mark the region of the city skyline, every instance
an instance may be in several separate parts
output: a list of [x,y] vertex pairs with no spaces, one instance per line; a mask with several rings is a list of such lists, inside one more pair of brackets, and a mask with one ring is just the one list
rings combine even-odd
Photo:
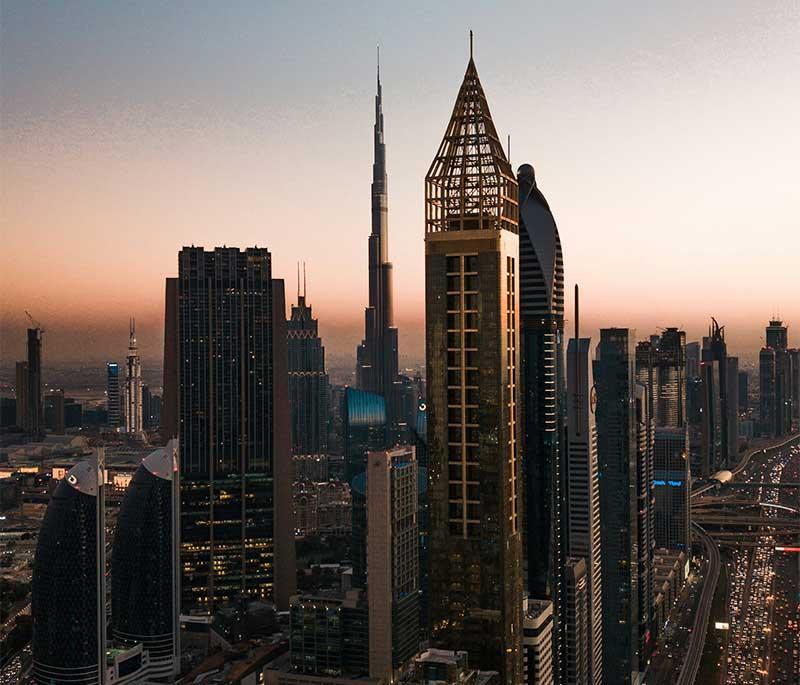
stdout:
[[[462,19],[439,31],[444,6],[404,13],[382,6],[368,13],[355,3],[342,8],[322,8],[296,29],[296,9],[239,4],[226,14],[212,8],[83,6],[75,8],[3,6],[1,214],[6,246],[0,264],[1,363],[22,357],[27,308],[45,325],[44,364],[123,359],[126,319],[136,316],[143,362],[161,359],[163,278],[175,272],[175,254],[183,245],[257,244],[275,254],[275,273],[291,287],[300,244],[309,270],[309,292],[331,360],[346,359],[360,340],[366,285],[361,268],[335,272],[340,256],[362,265],[370,225],[368,197],[376,42],[381,42],[394,271],[401,367],[423,360],[423,295],[422,174],[452,100],[470,25],[478,29],[475,42],[503,139],[510,133],[512,166],[532,160],[540,186],[555,208],[568,267],[566,312],[573,283],[582,284],[584,331],[596,340],[600,326],[634,327],[640,336],[659,327],[678,326],[694,341],[705,333],[711,314],[725,323],[730,352],[753,360],[762,344],[764,324],[778,309],[791,334],[800,317],[792,259],[800,244],[793,217],[791,161],[800,155],[800,143],[788,133],[800,113],[800,101],[788,86],[800,68],[791,42],[800,14],[745,2],[691,9],[688,4],[626,13],[549,8],[546,18],[537,6],[518,9],[530,41],[508,40],[508,27],[487,8],[467,6]],[[290,208],[303,202],[305,214],[285,231]],[[88,53],[82,39],[87,25],[95,38]],[[22,264],[47,264],[48,278]],[[317,201],[307,205],[308,184],[313,182]],[[442,66],[433,73],[421,68],[430,59]],[[612,249],[624,238],[629,249]]]

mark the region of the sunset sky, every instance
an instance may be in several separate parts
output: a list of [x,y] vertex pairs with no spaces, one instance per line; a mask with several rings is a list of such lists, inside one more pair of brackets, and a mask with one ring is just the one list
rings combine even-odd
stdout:
[[175,274],[181,245],[267,246],[274,255],[275,272],[294,294],[296,260],[307,261],[309,295],[331,356],[345,361],[360,337],[366,293],[376,43],[380,42],[389,180],[390,254],[394,267],[402,363],[423,355],[423,179],[445,128],[468,58],[468,30],[475,30],[475,61],[499,132],[511,136],[512,165],[531,162],[560,227],[569,294],[575,281],[581,283],[581,317],[588,333],[602,326],[632,326],[643,338],[661,326],[683,326],[692,340],[703,334],[710,314],[726,325],[730,350],[747,355],[760,346],[766,320],[778,309],[789,327],[790,344],[800,345],[800,2],[519,2],[379,2],[131,2],[34,3],[10,0],[0,3],[0,231],[0,358],[4,364],[22,355],[27,308],[45,327],[46,362],[123,359],[129,317],[136,316],[144,359],[161,356],[164,277]]

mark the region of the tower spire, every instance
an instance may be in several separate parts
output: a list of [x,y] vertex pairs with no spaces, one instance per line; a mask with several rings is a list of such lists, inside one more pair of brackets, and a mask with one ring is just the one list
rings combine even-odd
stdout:
[[473,58],[473,32],[471,29],[469,33],[470,43],[470,60],[474,59]]

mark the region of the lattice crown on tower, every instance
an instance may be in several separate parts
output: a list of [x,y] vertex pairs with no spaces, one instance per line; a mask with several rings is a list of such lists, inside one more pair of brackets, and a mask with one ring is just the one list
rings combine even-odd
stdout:
[[446,132],[426,177],[426,232],[477,230],[507,230],[517,233],[519,220],[518,187],[510,164],[500,142],[474,62],[471,57]]

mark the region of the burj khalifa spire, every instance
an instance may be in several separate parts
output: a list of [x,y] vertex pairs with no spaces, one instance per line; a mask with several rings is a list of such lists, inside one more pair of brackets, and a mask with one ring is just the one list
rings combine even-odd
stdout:
[[365,312],[365,335],[357,350],[356,384],[359,388],[384,397],[387,404],[390,424],[394,422],[394,390],[398,375],[398,333],[393,321],[392,265],[388,258],[388,208],[386,158],[379,59],[378,58],[377,79],[377,90],[375,102],[374,147],[373,178],[371,188],[372,225],[368,246],[369,300]]

